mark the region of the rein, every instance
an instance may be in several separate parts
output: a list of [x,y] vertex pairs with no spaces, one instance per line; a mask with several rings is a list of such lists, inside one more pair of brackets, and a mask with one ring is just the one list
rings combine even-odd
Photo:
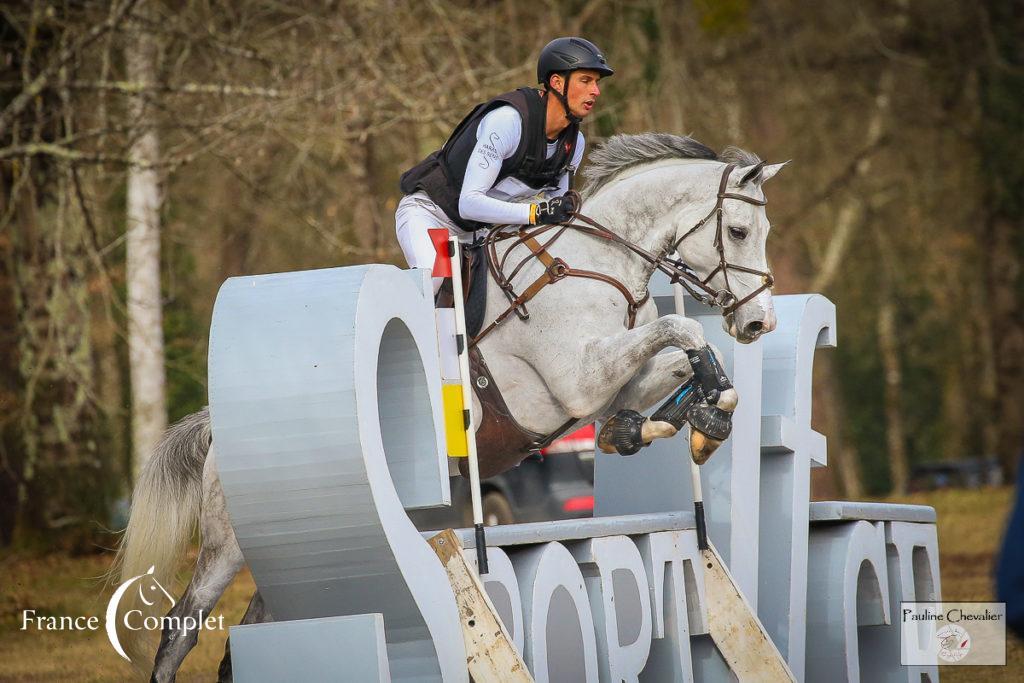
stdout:
[[[728,262],[725,255],[723,235],[723,204],[726,199],[740,200],[757,206],[764,206],[768,202],[744,195],[725,192],[729,176],[737,165],[729,163],[723,171],[714,208],[708,214],[674,242],[664,254],[658,256],[623,238],[597,221],[578,212],[573,217],[585,225],[571,223],[541,226],[531,229],[521,228],[515,233],[501,231],[502,226],[492,226],[482,244],[488,251],[488,266],[490,274],[509,300],[510,306],[470,341],[473,347],[514,312],[522,320],[530,319],[526,304],[545,287],[567,277],[581,277],[605,282],[619,290],[627,302],[627,329],[633,329],[638,309],[651,297],[647,289],[639,300],[620,280],[603,273],[570,267],[563,259],[551,256],[546,250],[569,229],[621,245],[668,276],[672,283],[679,283],[695,298],[707,305],[721,308],[723,315],[728,315],[775,283],[770,271],[761,271]],[[714,244],[719,254],[719,264],[703,280],[683,260],[667,256],[677,251],[680,244],[716,216],[717,224]],[[762,285],[739,300],[732,291],[728,276],[730,270],[762,276]],[[534,257],[540,261],[546,270],[520,294],[516,294],[511,282]],[[504,272],[508,255],[519,245],[525,245],[532,254],[523,258],[506,277]],[[496,243],[515,237],[515,241],[505,252],[505,256],[498,259]],[[723,275],[726,286],[718,291],[708,284],[720,271]],[[553,236],[542,244],[537,238],[553,231]],[[570,191],[579,207],[581,202],[578,192]]]

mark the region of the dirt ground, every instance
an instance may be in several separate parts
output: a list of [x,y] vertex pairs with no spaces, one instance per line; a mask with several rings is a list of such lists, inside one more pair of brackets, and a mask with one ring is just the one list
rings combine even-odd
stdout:
[[[35,609],[37,615],[98,615],[101,622],[111,590],[104,588],[99,578],[109,568],[110,556],[105,554],[84,556],[10,554],[0,559],[0,681],[129,681],[133,671],[112,649],[103,630],[50,632],[21,629],[21,616],[24,609]],[[913,495],[893,501],[933,505],[938,511],[942,596],[948,600],[993,600],[992,566],[1013,496],[1010,487],[972,491],[945,491]],[[1024,644],[1008,637],[1006,667],[942,667],[939,678],[946,683],[1024,681]],[[196,648],[187,658],[177,679],[183,683],[214,680],[228,632],[205,632]],[[225,624],[237,624],[255,587],[246,570],[235,579],[213,615],[223,614]]]

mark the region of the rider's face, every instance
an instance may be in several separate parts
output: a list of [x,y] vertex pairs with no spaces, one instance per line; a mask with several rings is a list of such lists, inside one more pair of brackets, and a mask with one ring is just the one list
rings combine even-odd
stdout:
[[[570,111],[576,116],[582,119],[590,114],[601,92],[599,85],[600,75],[596,70],[582,69],[570,73],[567,99]],[[561,92],[565,85],[561,76],[556,75],[551,78],[551,86]]]

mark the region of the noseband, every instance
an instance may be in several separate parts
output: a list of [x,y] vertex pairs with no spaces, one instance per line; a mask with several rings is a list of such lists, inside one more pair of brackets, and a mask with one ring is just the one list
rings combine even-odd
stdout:
[[[628,311],[627,326],[633,328],[637,311],[649,297],[648,291],[638,300],[622,282],[606,274],[573,268],[560,258],[553,258],[546,250],[569,229],[622,245],[667,275],[673,283],[679,283],[696,299],[707,305],[720,308],[726,317],[762,292],[773,287],[774,279],[770,271],[761,271],[728,262],[725,255],[723,232],[723,204],[726,199],[740,200],[756,206],[764,206],[768,202],[748,196],[725,191],[729,177],[737,165],[729,163],[723,171],[714,208],[675,242],[664,254],[658,256],[616,234],[595,220],[577,212],[573,218],[579,222],[520,229],[517,233],[502,231],[503,226],[492,227],[482,242],[488,253],[488,266],[491,275],[510,301],[510,306],[471,341],[473,346],[514,312],[524,321],[530,317],[525,304],[547,285],[568,277],[581,277],[598,280],[614,286],[626,299]],[[714,244],[719,256],[719,265],[702,279],[686,262],[668,255],[677,251],[681,243],[713,219],[718,219]],[[729,270],[759,275],[763,284],[739,300],[733,292],[729,280]],[[519,295],[513,289],[512,280],[534,257],[540,261],[546,270]],[[506,276],[504,272],[508,255],[520,244],[525,245],[531,252]],[[498,257],[496,243],[512,238],[516,238],[503,257]],[[711,286],[710,281],[720,272],[724,275],[725,287],[719,290]],[[555,234],[542,244],[536,238],[554,230]],[[578,207],[581,203],[578,193],[571,191]]]

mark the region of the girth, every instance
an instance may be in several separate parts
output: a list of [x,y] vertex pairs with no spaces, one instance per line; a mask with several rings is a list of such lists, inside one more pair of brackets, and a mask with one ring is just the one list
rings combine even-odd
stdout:
[[[485,478],[497,475],[516,466],[531,453],[540,451],[571,428],[576,421],[573,417],[548,436],[524,428],[511,414],[484,360],[479,347],[471,346],[469,350],[470,373],[475,391],[481,405],[481,412],[476,433],[477,450],[480,456],[479,461],[480,478]],[[464,477],[468,477],[468,461],[464,458],[459,458],[459,471]]]

